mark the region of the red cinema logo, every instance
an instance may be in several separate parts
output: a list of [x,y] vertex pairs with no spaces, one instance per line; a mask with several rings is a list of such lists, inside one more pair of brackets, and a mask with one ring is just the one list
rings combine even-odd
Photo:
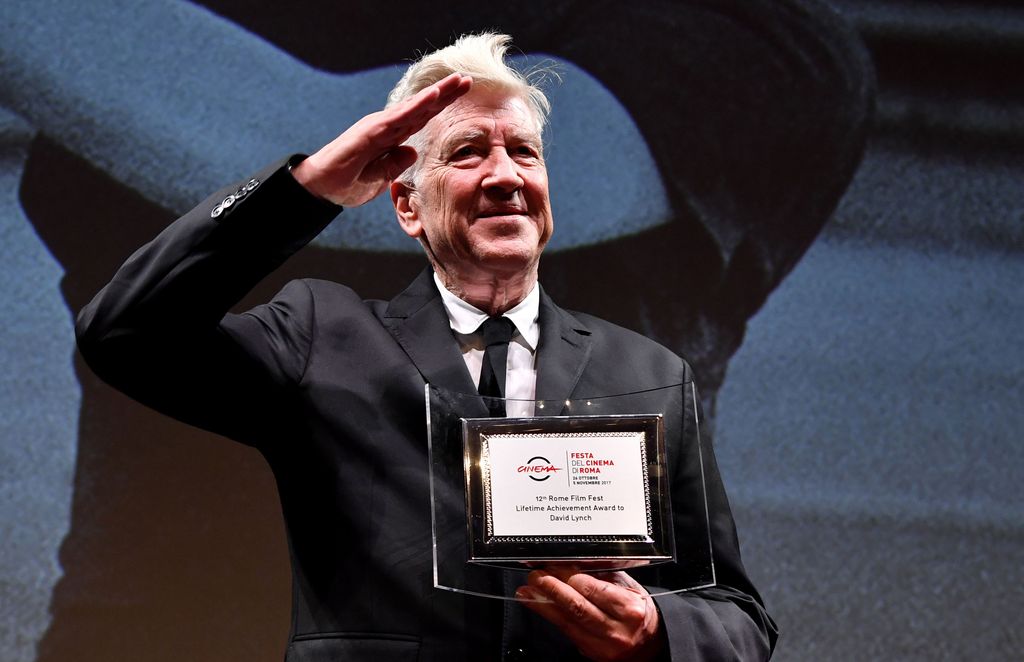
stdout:
[[534,456],[528,460],[526,464],[518,466],[517,473],[526,473],[532,480],[539,481],[544,481],[550,478],[551,474],[563,470],[553,465],[547,458],[540,456]]

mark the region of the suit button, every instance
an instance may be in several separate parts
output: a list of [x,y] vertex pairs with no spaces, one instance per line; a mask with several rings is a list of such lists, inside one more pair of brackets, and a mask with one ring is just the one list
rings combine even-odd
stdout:
[[504,658],[505,662],[524,662],[529,660],[529,654],[522,648],[510,648],[505,651]]

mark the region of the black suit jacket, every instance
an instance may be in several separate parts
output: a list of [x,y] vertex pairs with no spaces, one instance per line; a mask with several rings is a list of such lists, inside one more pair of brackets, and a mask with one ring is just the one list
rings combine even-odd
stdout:
[[[245,185],[219,191],[134,254],[79,316],[77,328],[82,355],[100,376],[129,395],[172,416],[259,448],[274,471],[286,524],[293,570],[293,619],[287,657],[290,662],[329,660],[409,660],[572,659],[576,652],[560,633],[516,604],[465,596],[433,588],[424,396],[425,381],[465,394],[475,391],[428,270],[392,301],[363,301],[347,287],[319,280],[293,281],[273,301],[238,316],[226,312],[263,277],[327,225],[339,209],[307,195],[282,164],[274,164]],[[701,475],[706,485],[717,586],[657,600],[672,659],[765,659],[774,643],[775,628],[743,570],[730,511],[710,447],[699,438],[699,409],[688,366],[676,354],[637,334],[586,315],[569,313],[541,295],[537,399],[560,400],[680,385],[646,397],[642,407],[666,414],[677,544],[682,552],[709,539],[699,489]],[[657,572],[643,579],[657,584]]]

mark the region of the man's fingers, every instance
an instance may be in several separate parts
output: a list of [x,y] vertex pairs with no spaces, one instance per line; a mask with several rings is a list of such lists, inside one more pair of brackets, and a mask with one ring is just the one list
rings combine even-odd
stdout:
[[398,178],[401,174],[415,163],[417,156],[416,152],[413,148],[406,146],[401,146],[393,149],[388,152],[382,157],[381,162],[385,178],[390,181]]
[[622,571],[600,573],[604,578],[588,575],[571,566],[553,566],[529,573],[526,586],[520,588],[516,596],[528,601],[522,603],[548,620],[565,633],[584,655],[596,659],[618,659],[623,655],[631,655],[643,648],[655,647],[647,652],[656,652],[659,623],[656,609],[647,591]]
[[429,120],[441,112],[469,90],[472,84],[472,78],[458,73],[454,73],[417,93],[408,99],[384,111],[382,119],[385,123],[387,129],[381,133],[388,135],[391,140],[403,141],[424,127]]
[[585,628],[602,623],[605,619],[605,614],[588,599],[577,591],[574,587],[550,573],[543,571],[533,571],[528,576],[528,587],[541,596],[551,601],[551,605],[537,605],[542,609],[549,612],[556,611],[564,617],[573,625]]
[[611,575],[622,575],[628,578],[628,582],[617,577],[614,582],[610,578],[604,579],[581,573],[569,577],[568,584],[605,614],[616,620],[642,622],[647,610],[647,592],[624,573],[607,573]]
[[604,571],[602,572],[595,572],[592,576],[605,581],[628,589],[632,589],[642,594],[646,594],[646,589],[627,573],[622,571]]
[[620,571],[604,572],[596,576],[580,572],[573,566],[549,567],[550,574],[573,589],[576,593],[595,606],[604,614],[616,620],[643,619],[647,607],[645,600],[647,593],[645,589],[626,573]]
[[472,84],[472,78],[455,73],[441,80],[408,99],[391,107],[363,117],[333,141],[292,169],[292,174],[300,184],[316,195],[343,206],[356,206],[369,201],[415,162],[416,153],[412,148],[402,145],[409,137],[424,127],[429,120],[469,90]]
[[460,73],[453,73],[421,91],[420,95],[426,91],[428,98],[436,94],[432,104],[435,108],[442,108],[450,104],[456,99],[470,90],[473,81],[471,77]]
[[364,117],[346,133],[357,139],[361,136],[365,143],[365,152],[369,162],[391,151],[421,129],[435,116],[470,89],[472,78],[455,73],[422,90],[415,95],[391,107]]
[[626,585],[621,581],[610,582],[588,575],[576,575],[569,579],[569,585],[578,591],[611,619],[628,623],[643,623],[647,615],[649,597],[646,590],[638,586]]
[[563,604],[552,601],[550,597],[539,588],[534,586],[526,586],[520,588],[516,596],[524,600],[522,604],[553,624],[569,637],[578,646],[582,646],[596,636],[595,634],[603,630],[601,624],[585,619],[581,619],[575,615],[578,611],[570,606],[568,612]]

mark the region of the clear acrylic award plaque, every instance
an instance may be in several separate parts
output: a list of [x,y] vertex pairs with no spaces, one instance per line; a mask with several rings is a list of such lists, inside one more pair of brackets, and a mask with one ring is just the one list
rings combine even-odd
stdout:
[[714,585],[714,568],[704,482],[704,470],[696,410],[684,417],[684,406],[693,407],[695,393],[690,382],[640,392],[564,401],[502,401],[509,418],[490,418],[487,398],[426,385],[435,584],[436,588],[512,600],[509,587],[525,583],[529,570],[554,564],[570,564],[588,572],[627,571],[654,595],[689,590]]

